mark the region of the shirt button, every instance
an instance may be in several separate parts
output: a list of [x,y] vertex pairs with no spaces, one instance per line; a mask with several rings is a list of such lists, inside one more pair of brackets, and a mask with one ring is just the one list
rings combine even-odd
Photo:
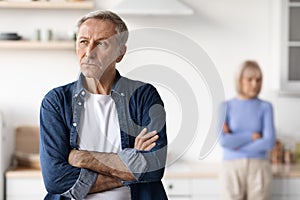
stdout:
[[76,127],[77,125],[77,123],[73,123],[73,126]]
[[78,105],[81,106],[83,104],[80,102],[78,102]]
[[81,94],[83,97],[85,95],[85,91],[82,91]]
[[125,96],[125,94],[123,93],[121,93],[121,96]]

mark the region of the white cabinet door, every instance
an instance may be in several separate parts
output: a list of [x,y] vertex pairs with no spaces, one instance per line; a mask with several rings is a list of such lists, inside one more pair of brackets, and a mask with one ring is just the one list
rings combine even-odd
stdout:
[[4,156],[2,151],[3,145],[2,146],[3,141],[2,128],[3,123],[2,119],[2,115],[0,111],[0,174],[1,172],[0,179],[0,200],[3,200],[4,196],[3,187],[4,189],[3,180],[4,180],[3,173],[4,175],[3,158]]
[[270,199],[275,200],[288,200],[288,196],[278,195],[272,195],[272,198]]
[[274,178],[272,181],[272,195],[277,196],[285,196],[289,194],[289,179],[285,178]]
[[42,178],[36,177],[38,178],[7,178],[6,181],[6,200],[23,199],[42,199],[46,196],[46,191],[43,183]]
[[199,179],[193,179],[192,182],[192,196],[196,198],[193,199],[209,199],[207,200],[214,199],[220,199],[220,183],[218,178],[203,178]]
[[165,189],[170,200],[197,200],[201,199],[210,200],[219,200],[220,198],[220,188],[219,179],[217,178],[209,178],[187,179],[173,179],[169,178],[171,179],[164,179],[163,182]]
[[288,178],[288,181],[286,181],[288,189],[288,192],[289,196],[297,196],[299,200],[300,198],[300,179],[298,178]]
[[300,198],[300,178],[274,178],[272,184],[272,200],[299,200]]
[[165,188],[167,195],[174,198],[175,197],[189,197],[191,193],[191,181],[187,179],[163,179],[164,188]]

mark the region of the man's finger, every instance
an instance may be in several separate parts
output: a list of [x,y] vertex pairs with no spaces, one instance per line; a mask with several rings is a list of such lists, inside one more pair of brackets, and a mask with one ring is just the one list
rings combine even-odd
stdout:
[[153,136],[154,137],[147,139],[149,140],[144,141],[141,148],[145,150],[148,146],[155,142],[159,137],[160,136],[157,135]]
[[150,138],[151,138],[157,134],[157,131],[152,131],[148,133],[143,136],[142,138],[146,140]]
[[142,130],[137,137],[143,137],[147,132],[147,128],[146,127],[142,129]]
[[153,136],[153,137],[148,139],[148,140],[143,143],[143,145],[144,149],[151,144],[156,141],[158,141],[156,140],[160,137],[157,135]]
[[156,146],[156,142],[153,143],[149,145],[149,146],[145,148],[146,151],[150,151],[152,148]]

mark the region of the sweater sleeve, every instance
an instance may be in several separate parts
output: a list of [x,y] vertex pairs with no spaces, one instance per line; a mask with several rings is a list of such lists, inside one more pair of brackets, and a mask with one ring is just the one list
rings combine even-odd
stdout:
[[267,105],[266,103],[265,110],[263,116],[263,121],[262,138],[254,141],[254,142],[248,144],[240,148],[239,151],[248,152],[262,152],[269,151],[273,148],[275,141],[275,133],[273,119],[273,110],[272,105],[268,103]]
[[[252,140],[252,133],[250,132],[232,132],[232,130],[229,131],[231,131],[230,133],[226,133],[222,130],[220,138],[220,145],[225,148],[232,149],[230,150],[235,150],[246,144],[250,143]],[[229,106],[227,102],[223,102],[225,103],[222,103],[219,109],[221,110],[225,110],[225,119],[221,120],[221,114],[219,114],[219,123],[224,124],[224,123],[228,125],[229,125],[229,117],[230,119],[229,112]]]
[[225,133],[222,131],[220,139],[220,143],[222,147],[230,149],[235,150],[244,146],[245,145],[250,144],[248,143],[252,142],[252,133],[250,132],[232,133],[233,132],[227,133]]

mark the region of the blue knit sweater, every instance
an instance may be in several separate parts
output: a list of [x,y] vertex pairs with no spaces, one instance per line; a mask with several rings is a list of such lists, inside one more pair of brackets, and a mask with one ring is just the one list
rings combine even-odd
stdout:
[[[230,100],[225,102],[226,107],[226,111],[225,122],[228,126],[230,130],[229,134],[222,132],[220,142],[221,145],[224,149],[224,153],[223,160],[229,160],[245,158],[256,158],[263,159],[267,157],[267,152],[273,148],[275,140],[275,133],[273,119],[273,109],[271,104],[258,98],[248,99],[246,100],[242,99],[234,98]],[[252,135],[255,131],[262,135],[262,138],[252,141]]]

